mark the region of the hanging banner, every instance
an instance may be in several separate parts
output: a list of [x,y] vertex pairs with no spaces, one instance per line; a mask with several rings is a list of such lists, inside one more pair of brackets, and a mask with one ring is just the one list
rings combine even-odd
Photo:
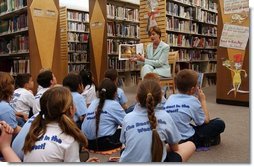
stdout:
[[249,10],[249,0],[224,0],[224,14],[239,13],[244,11],[248,12]]
[[236,49],[245,50],[246,46],[249,36],[249,27],[242,26],[238,26],[229,24],[224,24],[224,25],[221,37],[219,46],[222,47],[231,48]]

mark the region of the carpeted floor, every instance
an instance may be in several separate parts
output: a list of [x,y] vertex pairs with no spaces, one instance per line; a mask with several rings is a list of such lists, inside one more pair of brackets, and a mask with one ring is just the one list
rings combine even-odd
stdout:
[[[210,118],[218,117],[224,120],[226,125],[225,131],[221,136],[221,144],[217,146],[210,147],[208,151],[204,151],[196,152],[194,154],[187,163],[208,163],[212,164],[223,163],[246,163],[244,164],[250,163],[250,153],[251,149],[250,138],[250,108],[246,107],[216,104],[216,86],[210,86],[212,87],[202,88],[206,95],[208,109],[210,112]],[[129,87],[124,89],[129,101],[128,103],[131,104],[135,101],[136,87]],[[119,152],[110,155],[90,154],[90,157],[95,156],[99,158],[101,162],[107,162],[109,157],[119,156]]]

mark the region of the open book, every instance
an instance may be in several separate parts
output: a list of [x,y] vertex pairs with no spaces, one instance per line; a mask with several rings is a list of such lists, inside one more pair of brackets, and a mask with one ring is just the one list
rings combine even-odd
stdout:
[[198,76],[198,84],[199,88],[202,88],[203,84],[203,81],[204,73],[200,73],[199,71]]
[[119,60],[128,60],[132,57],[136,56],[138,54],[144,55],[144,47],[143,43],[139,43],[141,44],[120,44],[119,47]]

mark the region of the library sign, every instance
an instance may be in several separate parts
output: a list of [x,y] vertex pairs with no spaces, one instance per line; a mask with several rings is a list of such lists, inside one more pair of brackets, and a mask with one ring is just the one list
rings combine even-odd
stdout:
[[248,41],[249,35],[249,27],[233,25],[229,24],[224,24],[224,25],[221,37],[219,46],[222,47],[231,48],[236,49],[245,50]]

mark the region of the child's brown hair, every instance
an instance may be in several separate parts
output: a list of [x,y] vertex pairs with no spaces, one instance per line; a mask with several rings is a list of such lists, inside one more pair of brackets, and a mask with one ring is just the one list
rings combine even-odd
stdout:
[[152,134],[152,150],[151,148],[152,156],[152,162],[161,162],[163,151],[163,144],[158,133],[156,129],[157,125],[157,118],[155,117],[155,113],[154,109],[158,103],[159,104],[161,102],[162,96],[161,88],[159,84],[159,83],[154,80],[144,80],[139,84],[137,92],[137,98],[141,106],[147,108],[148,118],[151,126]]
[[109,69],[105,72],[104,76],[105,78],[109,78],[110,79],[114,82],[116,82],[116,81],[118,77],[118,71],[115,69]]
[[197,84],[198,78],[198,73],[196,71],[189,69],[182,69],[184,70],[180,70],[177,74],[175,80],[176,86],[179,92],[184,93],[186,93],[192,89],[193,86],[194,88]]
[[35,119],[32,123],[30,130],[26,137],[25,142],[23,149],[25,154],[31,151],[36,141],[38,141],[46,132],[46,125],[49,123],[54,122],[58,122],[59,126],[63,132],[64,133],[71,136],[77,141],[81,143],[85,146],[87,146],[87,140],[85,136],[77,126],[71,117],[71,113],[70,111],[71,107],[74,107],[71,93],[69,89],[64,87],[53,87],[46,91],[42,96],[40,100],[40,105],[46,107],[42,107],[42,109],[40,113]]
[[9,102],[10,101],[14,91],[14,79],[9,73],[5,72],[0,72],[0,103],[1,101],[5,101]]
[[150,72],[152,73],[148,73],[144,76],[143,80],[154,80],[158,82],[159,84],[160,82],[160,78],[158,74],[154,73]]
[[117,88],[116,86],[111,79],[107,78],[106,78],[102,80],[99,86],[98,92],[99,94],[99,104],[97,108],[96,114],[96,138],[97,138],[99,127],[100,116],[106,99],[114,100],[116,92],[117,92]]

